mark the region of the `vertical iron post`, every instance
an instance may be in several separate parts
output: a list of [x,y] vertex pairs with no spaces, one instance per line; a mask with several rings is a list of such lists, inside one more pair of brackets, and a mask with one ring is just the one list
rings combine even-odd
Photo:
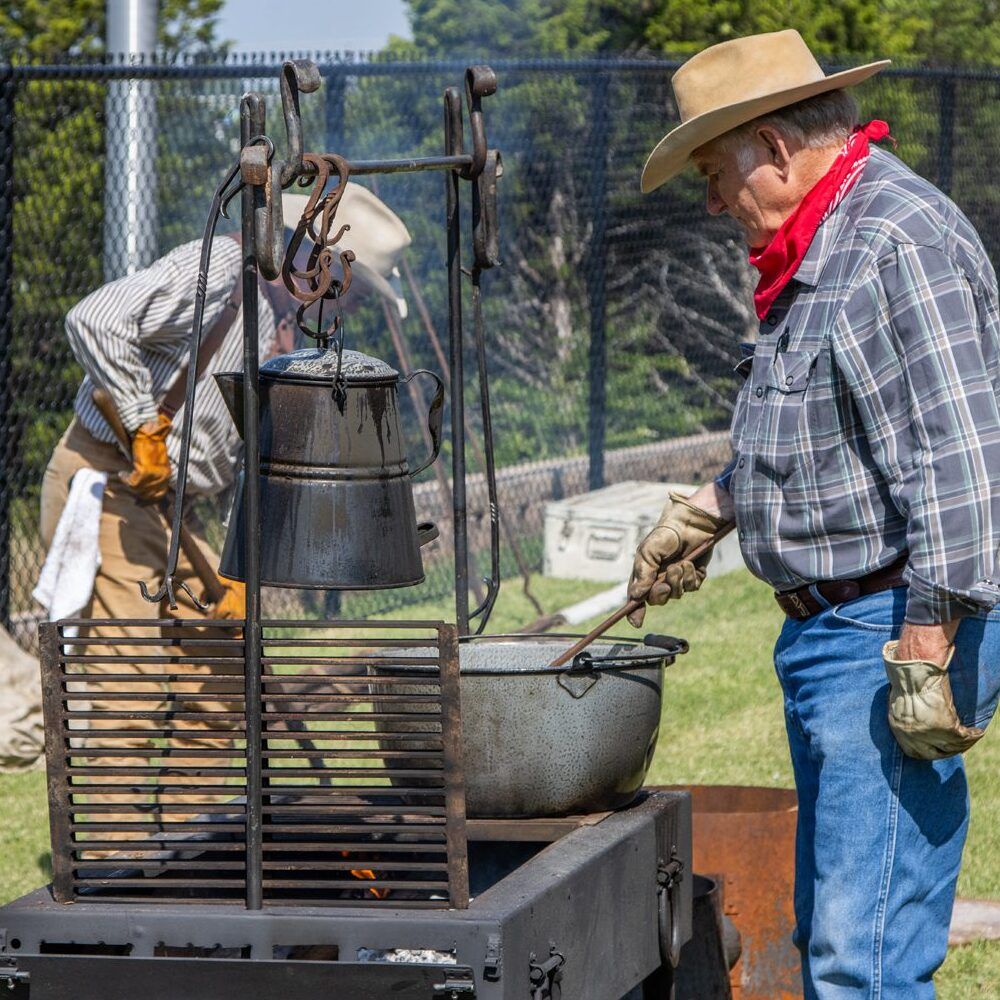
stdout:
[[[333,68],[325,68],[323,75],[325,134],[325,150],[339,152],[343,149],[344,135],[345,94],[347,83],[347,75]],[[329,621],[340,617],[342,610],[342,596],[340,591],[328,590],[323,593],[324,614]]]
[[[468,634],[469,609],[466,477],[464,411],[464,391],[461,269],[459,171],[453,168],[446,173],[446,220],[451,384],[452,388],[451,411],[454,545],[456,600],[456,622],[459,636]],[[445,90],[444,111],[445,155],[460,155],[463,147],[462,106],[458,88],[450,87]]]
[[588,447],[589,461],[588,484],[590,491],[604,487],[604,458],[607,416],[606,409],[607,398],[606,297],[607,160],[609,116],[608,100],[610,76],[607,71],[599,69],[594,72],[591,82],[591,129],[587,148],[591,157],[590,212],[593,227],[588,255],[587,288],[590,334],[588,356]]
[[[262,201],[262,189],[248,184],[241,195],[243,307],[244,435],[244,496],[246,608],[244,636],[246,756],[246,908],[259,910],[262,905],[262,803],[261,608],[259,487],[258,364],[259,342],[258,319],[258,271],[254,243],[254,211]],[[265,111],[263,97],[249,92],[241,101],[241,148],[265,130]]]
[[948,75],[940,77],[939,88],[939,114],[937,164],[937,187],[946,194],[951,195],[953,176],[954,119],[956,103],[956,83],[953,76]]
[[11,502],[14,489],[13,452],[17,436],[13,408],[12,370],[11,358],[13,346],[13,231],[14,196],[13,172],[14,164],[14,108],[16,88],[11,67],[7,65],[0,73],[0,623],[9,628],[11,609]]

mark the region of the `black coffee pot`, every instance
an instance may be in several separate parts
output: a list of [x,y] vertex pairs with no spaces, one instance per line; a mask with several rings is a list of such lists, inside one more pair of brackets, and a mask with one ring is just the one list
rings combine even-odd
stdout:
[[[261,582],[267,586],[342,590],[394,588],[419,584],[424,578],[420,546],[438,536],[435,525],[416,523],[411,480],[437,458],[440,449],[444,384],[435,373],[421,369],[404,378],[385,362],[353,350],[308,348],[273,358],[259,369],[260,469],[260,540]],[[398,414],[398,384],[422,374],[434,379],[437,387],[427,415],[433,453],[412,472],[407,463]],[[238,488],[220,565],[221,576],[245,580],[243,490]],[[220,373],[214,376],[242,437],[243,431],[243,373]]]

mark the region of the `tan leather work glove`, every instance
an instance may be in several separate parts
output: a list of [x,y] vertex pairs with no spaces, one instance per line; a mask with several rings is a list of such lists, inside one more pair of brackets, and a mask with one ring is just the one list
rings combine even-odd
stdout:
[[215,604],[213,610],[213,616],[220,619],[244,619],[246,612],[246,588],[243,582],[231,580],[224,581],[227,588],[225,593]]
[[121,480],[135,491],[143,500],[151,502],[162,499],[168,491],[170,484],[171,468],[166,446],[166,439],[172,425],[170,418],[163,414],[158,414],[156,420],[145,423],[136,432],[131,442],[133,467],[131,473],[120,473]]
[[890,641],[883,646],[883,661],[890,685],[888,721],[896,740],[908,756],[923,760],[932,760],[950,757],[968,750],[984,735],[984,729],[964,726],[959,719],[954,703],[948,672],[955,648],[949,650],[947,661],[943,666],[920,660],[902,661],[895,659],[898,642]]
[[[711,557],[711,550],[692,562],[684,557],[721,529],[728,522],[699,508],[677,493],[671,493],[658,522],[637,548],[628,589],[629,600],[644,600],[646,604],[661,605],[699,588],[707,573],[707,565]],[[643,606],[628,616],[629,623],[640,628],[646,611]]]

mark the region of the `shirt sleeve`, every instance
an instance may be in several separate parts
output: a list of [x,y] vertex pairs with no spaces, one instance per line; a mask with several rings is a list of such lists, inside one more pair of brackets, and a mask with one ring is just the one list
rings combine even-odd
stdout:
[[866,312],[879,318],[866,329],[847,321],[839,332],[850,339],[857,329],[846,372],[874,457],[887,482],[894,503],[907,520],[908,567],[906,621],[933,625],[992,607],[1000,598],[997,557],[1000,546],[1000,417],[993,373],[985,359],[975,293],[959,264],[939,248],[904,243],[878,262],[878,278],[860,291],[868,299]]
[[[143,423],[156,419],[157,409],[150,366],[153,359],[159,358],[178,372],[187,358],[184,349],[191,341],[201,242],[195,241],[179,247],[146,269],[106,284],[76,304],[66,316],[66,330],[74,355],[94,384],[108,390],[126,429],[133,434]],[[240,252],[236,243],[228,238],[215,240],[206,292],[203,332],[209,330],[225,304],[238,276]]]

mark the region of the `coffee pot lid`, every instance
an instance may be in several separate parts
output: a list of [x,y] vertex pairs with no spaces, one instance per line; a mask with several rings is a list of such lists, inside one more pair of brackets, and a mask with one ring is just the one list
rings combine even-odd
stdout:
[[325,349],[311,347],[301,349],[274,357],[260,367],[260,375],[269,377],[328,382],[337,376],[339,363],[340,374],[343,380],[350,383],[368,383],[394,381],[399,378],[399,372],[383,361],[355,350],[343,348],[341,360],[335,347]]

